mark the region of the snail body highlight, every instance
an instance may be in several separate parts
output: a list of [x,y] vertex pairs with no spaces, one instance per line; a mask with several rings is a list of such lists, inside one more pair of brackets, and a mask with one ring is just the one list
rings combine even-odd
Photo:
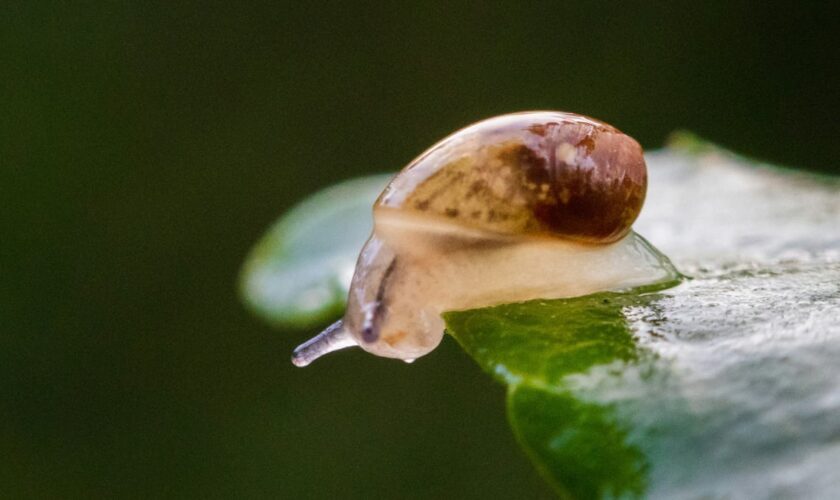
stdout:
[[647,173],[641,146],[634,140],[606,123],[570,113],[544,111],[511,114],[485,120],[450,135],[421,155],[394,177],[373,206],[374,230],[359,256],[351,284],[344,318],[295,350],[292,361],[302,367],[324,354],[355,344],[376,355],[412,361],[436,348],[444,334],[443,312],[538,299],[556,299],[673,280],[678,274],[669,261],[630,229],[642,208],[647,187]]

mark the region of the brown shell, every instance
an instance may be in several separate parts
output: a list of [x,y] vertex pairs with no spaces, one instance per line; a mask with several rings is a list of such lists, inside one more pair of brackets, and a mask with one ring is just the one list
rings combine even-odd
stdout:
[[504,234],[544,234],[593,243],[612,242],[626,235],[642,208],[646,192],[647,174],[641,146],[633,139],[608,124],[579,115],[559,112],[527,112],[500,116],[483,121],[450,135],[409,164],[389,185],[377,201],[375,208],[398,208],[450,219],[466,226]]

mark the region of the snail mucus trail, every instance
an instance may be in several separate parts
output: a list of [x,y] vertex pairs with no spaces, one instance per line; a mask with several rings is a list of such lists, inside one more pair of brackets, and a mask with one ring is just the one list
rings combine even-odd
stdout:
[[647,188],[647,173],[641,146],[633,139],[603,122],[571,113],[545,111],[509,114],[485,120],[456,132],[433,146],[397,174],[374,204],[374,231],[361,251],[351,283],[345,316],[319,335],[295,349],[292,362],[300,367],[329,352],[355,344],[376,355],[411,361],[437,347],[444,334],[443,312],[538,299],[555,299],[630,288],[674,279],[678,274],[667,259],[630,228],[641,210]]

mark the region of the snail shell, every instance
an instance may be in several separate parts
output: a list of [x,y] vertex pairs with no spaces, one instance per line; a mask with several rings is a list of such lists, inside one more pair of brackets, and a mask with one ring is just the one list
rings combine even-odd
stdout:
[[607,124],[575,114],[554,112],[538,112],[507,115],[483,121],[446,138],[408,165],[386,188],[375,205],[375,210],[398,209],[442,217],[464,226],[509,235],[537,234],[596,243],[609,243],[627,234],[642,208],[647,184],[646,167],[641,146],[633,139]]
[[396,175],[374,204],[374,232],[359,256],[344,318],[296,350],[292,361],[301,367],[329,351],[357,344],[373,354],[410,361],[429,352],[441,341],[444,329],[441,312],[542,298],[558,298],[632,287],[675,277],[676,273],[670,263],[630,229],[641,211],[648,182],[642,148],[635,140],[603,122],[575,114],[558,112],[526,112],[491,118],[456,132],[426,151]]

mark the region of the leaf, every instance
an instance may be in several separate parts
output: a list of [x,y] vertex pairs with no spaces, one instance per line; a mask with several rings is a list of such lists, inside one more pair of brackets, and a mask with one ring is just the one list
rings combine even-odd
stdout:
[[840,263],[785,263],[768,270],[734,269],[723,274],[703,275],[676,288],[653,293],[600,294],[564,300],[531,302],[446,314],[447,329],[486,371],[508,386],[509,421],[523,447],[545,477],[562,495],[574,498],[631,497],[669,498],[780,496],[824,497],[839,485],[833,470],[840,455],[838,411],[840,407],[836,385],[840,372],[836,359],[840,352]]
[[617,423],[609,408],[584,402],[569,393],[549,392],[526,385],[511,386],[508,396],[508,410],[510,422],[519,440],[541,472],[561,496],[569,498],[590,498],[626,496],[640,496],[645,490],[649,464],[640,448],[626,444],[627,431]]
[[694,279],[668,290],[595,295],[548,302],[539,301],[445,314],[448,330],[483,369],[508,386],[508,410],[511,427],[532,461],[561,496],[572,498],[644,497],[648,498],[789,497],[829,497],[840,487],[835,470],[840,457],[840,396],[836,384],[840,374],[840,258],[840,184],[836,180],[756,165],[714,146],[693,144],[691,154],[677,148],[655,153],[650,157],[652,186],[658,184],[638,225]]
[[304,327],[316,325],[341,314],[358,252],[372,230],[372,204],[392,175],[377,175],[349,181],[323,190],[296,206],[276,222],[260,240],[248,256],[241,272],[240,289],[244,302],[258,315],[274,324]]
[[635,362],[640,354],[621,313],[622,307],[643,303],[648,297],[634,293],[603,293],[567,299],[529,302],[461,312],[450,312],[445,315],[448,330],[481,367],[509,386],[508,397],[509,419],[519,441],[545,477],[560,493],[573,498],[591,498],[643,493],[646,480],[647,459],[638,448],[626,443],[627,430],[617,423],[609,408],[584,402],[566,388],[563,381],[569,374],[584,373],[591,367],[604,364]]
[[[508,412],[512,429],[535,465],[562,496],[577,498],[616,497],[674,498],[765,497],[831,497],[840,487],[836,469],[840,456],[840,389],[840,232],[840,180],[780,168],[745,159],[684,133],[665,149],[647,154],[650,182],[645,209],[634,227],[693,278],[672,289],[599,294],[555,301],[535,301],[446,314],[447,329],[479,365],[508,388]],[[381,187],[370,181],[368,190],[323,192],[282,219],[254,251],[243,272],[243,292],[251,307],[273,322],[310,325],[340,312],[356,255],[370,226],[370,205]],[[305,307],[298,302],[311,290],[327,290]],[[351,238],[339,235],[338,228],[362,228]],[[332,205],[348,203],[356,195],[355,211]],[[308,278],[292,278],[297,271]]]

